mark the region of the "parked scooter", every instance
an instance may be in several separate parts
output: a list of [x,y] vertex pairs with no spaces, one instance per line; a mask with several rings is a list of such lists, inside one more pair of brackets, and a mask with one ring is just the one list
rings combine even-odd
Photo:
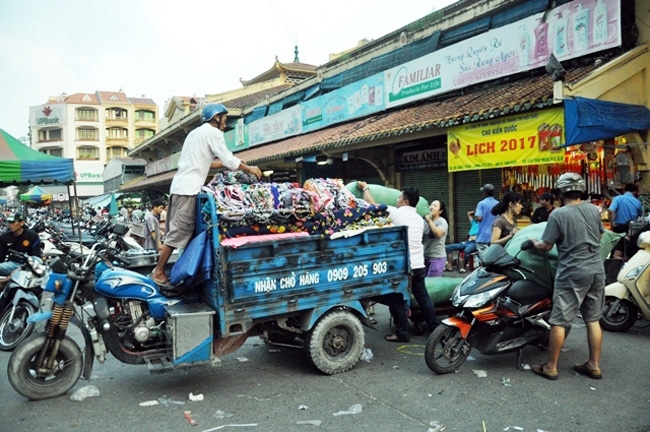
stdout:
[[[427,366],[435,373],[443,374],[455,371],[465,362],[473,347],[483,354],[488,355],[517,351],[517,365],[521,368],[521,357],[523,348],[530,344],[547,345],[550,332],[548,320],[551,311],[552,287],[540,285],[527,279],[526,275],[535,272],[521,265],[517,255],[511,256],[501,245],[491,245],[482,255],[482,265],[465,278],[456,288],[452,296],[452,305],[460,311],[455,315],[445,319],[431,334],[425,347],[425,358]],[[532,249],[534,245],[530,239],[521,244],[521,251]],[[548,270],[548,257],[542,254]]]
[[650,321],[650,230],[640,234],[638,240],[639,249],[623,266],[618,274],[616,282],[610,284],[605,287],[605,303],[603,315],[600,321],[602,327],[608,331],[617,332],[625,331],[634,325],[638,319],[644,319]]
[[35,325],[27,320],[40,309],[40,300],[42,292],[42,282],[46,267],[39,259],[19,252],[10,251],[10,254],[14,255],[16,259],[24,262],[21,268],[14,270],[11,275],[0,279],[0,285],[3,289],[0,295],[0,350],[5,351],[13,350],[19,343],[30,335]]

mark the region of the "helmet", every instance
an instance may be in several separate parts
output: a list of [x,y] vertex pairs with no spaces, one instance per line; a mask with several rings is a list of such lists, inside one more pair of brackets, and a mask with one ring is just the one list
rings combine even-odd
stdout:
[[585,182],[581,176],[575,173],[565,173],[559,177],[556,186],[563,193],[572,191],[576,191],[585,192],[586,188]]
[[219,103],[212,103],[205,106],[202,111],[201,116],[201,122],[203,123],[211,121],[214,116],[220,114],[227,114],[228,112],[227,108],[223,104]]

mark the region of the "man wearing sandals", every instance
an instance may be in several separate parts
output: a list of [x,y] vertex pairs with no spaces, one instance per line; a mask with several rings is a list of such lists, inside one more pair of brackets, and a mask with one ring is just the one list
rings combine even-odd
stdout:
[[[424,219],[417,213],[416,206],[419,200],[419,193],[416,188],[404,187],[397,198],[396,206],[388,206],[388,211],[395,226],[408,226],[408,234],[409,253],[411,268],[411,288],[413,296],[419,305],[425,320],[432,331],[438,326],[434,305],[427,291],[425,282],[426,272],[424,257],[424,248],[422,240],[425,229]],[[410,342],[410,336],[408,328],[408,311],[407,305],[401,294],[389,294],[382,297],[379,302],[388,306],[395,325],[395,334],[385,335],[385,340],[392,342]],[[363,199],[370,204],[375,204],[376,202],[371,193],[366,182],[358,181],[356,187],[363,192]]]
[[586,325],[589,350],[589,359],[586,363],[573,365],[574,370],[593,379],[601,379],[602,375],[599,364],[602,344],[602,331],[599,323],[604,305],[605,272],[599,249],[601,236],[604,232],[598,208],[590,203],[582,201],[582,195],[586,189],[584,180],[579,174],[567,173],[558,178],[557,187],[562,193],[564,206],[552,212],[542,236],[541,240],[533,240],[535,247],[542,251],[549,251],[555,243],[558,250],[558,267],[555,279],[552,310],[549,322],[551,326],[548,356],[546,363],[532,367],[533,372],[549,380],[556,380],[558,376],[558,363],[561,349],[565,341],[566,329],[570,328],[579,310]]

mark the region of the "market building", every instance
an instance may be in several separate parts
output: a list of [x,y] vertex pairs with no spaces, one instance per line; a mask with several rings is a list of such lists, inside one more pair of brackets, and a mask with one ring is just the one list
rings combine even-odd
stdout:
[[[299,181],[312,177],[338,177],[348,181],[360,179],[397,188],[415,184],[427,200],[442,199],[450,211],[451,239],[464,239],[469,225],[465,215],[481,198],[480,185],[491,182],[503,192],[518,184],[530,202],[543,191],[551,190],[558,175],[567,171],[579,172],[587,179],[589,192],[596,203],[606,205],[608,198],[630,180],[639,182],[642,194],[650,190],[647,144],[650,125],[650,27],[650,11],[642,0],[599,0],[594,2],[530,0],[462,0],[317,68],[315,75],[244,108],[226,137],[229,147],[244,160],[272,173],[295,170]],[[167,171],[167,186],[174,172]]]

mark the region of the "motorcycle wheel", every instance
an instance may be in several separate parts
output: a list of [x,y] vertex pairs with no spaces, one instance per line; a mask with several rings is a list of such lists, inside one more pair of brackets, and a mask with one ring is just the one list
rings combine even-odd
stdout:
[[10,318],[13,307],[9,307],[5,310],[0,318],[0,350],[5,351],[11,351],[22,341],[28,337],[32,332],[34,328],[34,323],[28,323],[27,319],[36,313],[36,308],[30,303],[26,301],[21,301],[16,305],[11,321]]
[[444,374],[453,372],[459,368],[466,360],[471,350],[471,344],[466,340],[461,337],[460,329],[454,326],[448,326],[444,324],[440,324],[431,334],[428,339],[425,349],[425,361],[430,370],[438,374]]
[[365,344],[365,336],[362,325],[358,318],[349,311],[335,311],[327,314],[321,318],[311,331],[308,343],[306,347],[310,358],[315,367],[322,372],[330,375],[344,372],[352,368],[359,360]]
[[67,336],[62,339],[59,347],[55,362],[57,366],[55,373],[45,376],[39,374],[37,362],[41,350],[46,341],[46,336],[42,334],[35,334],[26,340],[15,349],[9,360],[7,372],[10,384],[18,393],[32,400],[46,399],[64,394],[76,384],[80,377],[83,369],[83,362],[81,350],[75,342]]
[[[638,314],[638,310],[636,306],[627,300],[620,300],[614,297],[606,297],[602,318],[600,319],[600,323],[603,328],[609,331],[616,332],[621,332],[627,330],[635,324]],[[618,300],[618,305],[614,311],[612,309]]]

